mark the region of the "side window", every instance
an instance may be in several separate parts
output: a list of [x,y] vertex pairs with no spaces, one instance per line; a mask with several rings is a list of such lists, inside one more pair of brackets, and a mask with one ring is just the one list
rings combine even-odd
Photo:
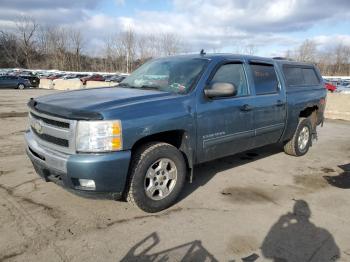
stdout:
[[306,85],[317,85],[321,82],[320,81],[316,74],[314,69],[312,68],[303,68],[302,70],[304,78],[305,84]]
[[303,78],[302,69],[297,67],[283,67],[283,71],[286,79],[287,86],[299,86],[303,85],[304,80]]
[[283,72],[285,76],[287,85],[289,87],[297,86],[318,85],[320,82],[320,80],[316,74],[315,70],[312,68],[306,68],[294,66],[284,66],[283,68]]
[[258,95],[270,94],[279,92],[278,91],[278,81],[276,73],[273,65],[263,64],[254,64],[252,63],[251,65],[256,93]]
[[220,67],[216,72],[214,76],[211,81],[212,82],[223,82],[230,83],[234,84],[237,89],[237,96],[244,96],[249,94],[247,82],[244,71],[243,64],[239,63],[232,63],[230,64],[225,64],[221,66]]

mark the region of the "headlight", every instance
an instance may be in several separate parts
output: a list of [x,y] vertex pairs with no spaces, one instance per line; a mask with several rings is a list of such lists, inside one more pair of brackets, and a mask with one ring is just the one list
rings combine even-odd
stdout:
[[96,152],[117,151],[122,150],[122,128],[120,120],[115,120],[113,121],[78,121],[77,129],[76,144],[76,148],[78,152]]

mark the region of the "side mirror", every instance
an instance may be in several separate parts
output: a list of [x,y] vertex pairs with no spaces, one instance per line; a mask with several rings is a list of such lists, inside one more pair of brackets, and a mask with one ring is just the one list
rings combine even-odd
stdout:
[[237,93],[237,89],[234,84],[229,83],[221,82],[218,82],[211,84],[210,88],[204,90],[205,95],[209,98],[222,97],[228,97],[235,96]]

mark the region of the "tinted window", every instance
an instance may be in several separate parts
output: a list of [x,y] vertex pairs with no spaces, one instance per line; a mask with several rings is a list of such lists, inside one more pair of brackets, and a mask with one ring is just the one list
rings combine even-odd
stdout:
[[297,67],[284,67],[283,70],[286,80],[288,86],[298,86],[303,85],[304,81],[302,71],[302,69]]
[[320,81],[314,69],[312,68],[293,67],[289,66],[285,66],[284,65],[283,70],[286,80],[287,86],[298,86],[313,85],[317,85],[321,82]]
[[278,89],[278,80],[273,65],[257,64],[251,64],[256,93],[258,95],[277,93]]
[[302,70],[304,78],[305,84],[308,85],[317,85],[321,82],[320,81],[317,76],[314,69],[310,68],[303,68]]
[[247,83],[244,71],[243,64],[237,63],[235,64],[226,64],[221,66],[216,72],[213,78],[212,77],[212,82],[221,82],[232,83],[237,89],[237,96],[242,96],[247,95],[249,94],[248,89]]

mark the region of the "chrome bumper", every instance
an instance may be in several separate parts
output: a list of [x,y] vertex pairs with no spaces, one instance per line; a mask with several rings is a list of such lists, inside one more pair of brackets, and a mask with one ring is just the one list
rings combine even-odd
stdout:
[[42,165],[48,167],[46,168],[51,168],[55,169],[64,173],[67,173],[67,166],[68,158],[70,155],[57,152],[47,148],[40,146],[34,138],[32,133],[28,130],[25,134],[25,140],[27,145],[26,150],[28,155],[33,161],[37,161]]

